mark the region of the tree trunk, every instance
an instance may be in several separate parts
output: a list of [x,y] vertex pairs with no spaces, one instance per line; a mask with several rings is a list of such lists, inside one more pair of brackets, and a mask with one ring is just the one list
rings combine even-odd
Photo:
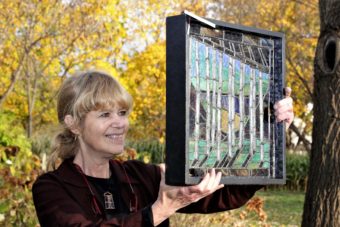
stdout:
[[319,0],[321,26],[314,64],[314,107],[313,138],[309,174],[307,189],[305,200],[302,226],[310,227],[313,226],[333,226],[335,227],[340,225],[340,0]]

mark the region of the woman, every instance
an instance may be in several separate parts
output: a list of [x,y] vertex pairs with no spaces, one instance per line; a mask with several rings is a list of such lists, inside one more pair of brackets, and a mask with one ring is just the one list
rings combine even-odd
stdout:
[[[132,98],[114,78],[102,72],[96,71],[88,71],[66,79],[60,89],[57,108],[59,122],[63,127],[63,131],[57,135],[51,158],[52,167],[60,158],[63,163],[55,170],[44,174],[38,178],[33,187],[33,199],[41,226],[152,226],[156,225],[169,226],[168,218],[177,211],[189,213],[196,212],[205,213],[221,211],[237,208],[246,203],[261,186],[225,186],[220,184],[221,173],[217,173],[213,170],[205,175],[203,179],[198,185],[185,187],[168,186],[164,182],[165,165],[149,165],[136,161],[129,161],[123,162],[113,161],[113,157],[123,152],[125,139],[128,128],[128,117],[132,107]],[[293,118],[291,98],[286,98],[276,104],[277,119],[291,122]]]

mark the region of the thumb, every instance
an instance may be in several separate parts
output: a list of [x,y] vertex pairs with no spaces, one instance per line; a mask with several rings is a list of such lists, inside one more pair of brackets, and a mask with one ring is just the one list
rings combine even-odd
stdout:
[[166,167],[164,163],[162,163],[158,165],[160,169],[162,179],[166,178],[165,177],[165,175]]
[[286,87],[285,90],[285,95],[286,97],[290,97],[291,95],[292,89],[290,87]]

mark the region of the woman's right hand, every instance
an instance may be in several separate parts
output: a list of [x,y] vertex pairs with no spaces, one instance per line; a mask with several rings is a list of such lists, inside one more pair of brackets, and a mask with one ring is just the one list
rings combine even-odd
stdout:
[[214,169],[207,173],[199,184],[191,186],[170,186],[165,184],[165,165],[160,163],[161,175],[161,179],[159,192],[158,197],[154,204],[152,206],[153,218],[155,226],[159,224],[168,218],[178,210],[211,194],[225,186],[221,183],[220,185],[221,175],[220,171],[217,175]]

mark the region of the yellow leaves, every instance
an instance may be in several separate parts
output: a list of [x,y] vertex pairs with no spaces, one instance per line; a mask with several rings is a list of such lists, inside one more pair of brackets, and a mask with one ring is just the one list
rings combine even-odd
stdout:
[[143,156],[143,162],[146,163],[150,163],[150,156],[151,155],[147,154]]
[[134,98],[134,109],[131,115],[131,128],[130,133],[134,139],[138,139],[145,138],[145,137],[158,139],[164,137],[165,131],[165,46],[164,42],[151,45],[143,52],[132,57],[130,61],[128,61],[126,72],[123,73],[122,80],[126,82],[128,90]]
[[[62,78],[58,77],[84,68],[101,68],[116,76],[118,75],[117,64],[121,57],[122,39],[125,35],[124,20],[125,12],[118,0],[90,0],[69,2],[65,1],[45,0],[5,0],[0,2],[0,6],[3,10],[0,16],[0,75],[0,98],[9,87],[13,73],[18,72],[18,79],[12,92],[7,98],[3,107],[16,114],[26,124],[29,106],[33,109],[32,114],[34,127],[57,121],[53,104],[55,100],[54,96]],[[34,81],[37,81],[37,86],[34,86]],[[26,60],[20,63],[21,59]]]
[[16,175],[16,171],[14,166],[13,165],[8,168],[10,168],[10,172],[12,176],[15,176]]
[[[38,98],[33,113],[43,117],[43,123],[56,121],[55,111],[49,110],[55,106],[44,107],[44,102],[50,103],[55,92],[61,80],[57,75],[62,75],[65,71],[69,73],[86,68],[98,68],[108,71],[117,78],[131,93],[135,99],[135,106],[134,111],[131,115],[131,124],[140,130],[140,136],[144,135],[143,130],[149,130],[151,136],[159,138],[165,133],[165,46],[164,42],[165,20],[166,16],[177,14],[186,9],[204,17],[207,12],[207,1],[192,0],[177,0],[171,1],[157,0],[126,1],[112,0],[94,0],[72,1],[72,5],[67,1],[43,0],[5,0],[0,2],[0,43],[0,96],[8,88],[12,73],[18,69],[20,60],[28,47],[28,61],[20,76],[22,80],[26,72],[39,80],[39,89],[36,94]],[[227,21],[279,31],[284,31],[286,35],[287,53],[292,61],[287,67],[287,81],[293,88],[293,97],[309,101],[303,93],[302,85],[295,75],[296,71],[304,76],[311,87],[312,67],[312,61],[317,41],[317,33],[318,17],[316,8],[308,7],[308,4],[318,4],[313,0],[306,4],[301,4],[297,1],[245,0],[221,0],[209,2],[209,7],[215,6],[217,10],[208,11],[214,13],[213,17]],[[5,108],[12,109],[24,120],[27,116],[28,104],[23,104],[27,98],[27,88],[23,81],[15,86],[16,94],[9,96],[11,100],[7,101]],[[127,68],[121,77],[118,67]],[[151,126],[136,126],[145,122]],[[302,106],[296,110],[303,110]],[[45,110],[41,114],[39,110]]]
[[159,142],[160,144],[164,144],[165,142],[165,137],[163,136],[159,138]]

